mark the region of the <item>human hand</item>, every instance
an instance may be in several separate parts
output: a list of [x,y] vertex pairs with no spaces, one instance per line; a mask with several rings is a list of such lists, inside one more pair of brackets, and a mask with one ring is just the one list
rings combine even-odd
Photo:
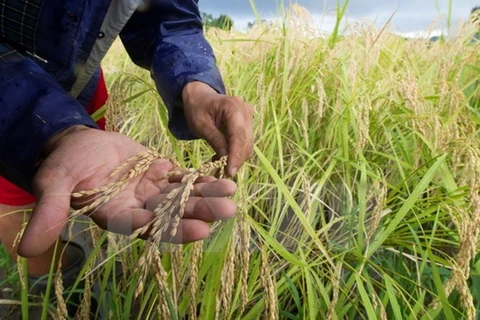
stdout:
[[253,152],[253,133],[252,120],[254,111],[253,106],[245,102],[241,98],[235,97],[231,97],[219,94],[207,84],[200,82],[192,82],[186,85],[182,93],[184,105],[184,110],[187,122],[192,131],[201,138],[205,139],[212,147],[219,157],[228,155],[227,174],[232,177],[235,176],[238,170],[245,161],[250,158]]
[[[50,139],[44,149],[45,158],[34,180],[34,186],[37,202],[18,249],[19,256],[34,257],[40,255],[58,239],[68,218],[70,206],[77,207],[81,204],[71,200],[71,193],[83,190],[91,190],[110,182],[110,173],[120,164],[132,156],[146,150],[146,148],[127,137],[118,133],[102,131],[81,126],[76,126],[65,130]],[[112,199],[89,215],[96,224],[109,231],[128,234],[145,225],[154,218],[153,210],[178,183],[178,179],[161,179],[175,167],[171,162],[160,158],[154,162],[144,174],[131,180],[127,187]],[[177,234],[172,238],[168,237],[163,240],[179,243],[185,243],[205,239],[209,234],[209,227],[207,223],[219,219],[231,218],[236,213],[236,207],[232,200],[227,198],[236,192],[236,184],[229,180],[218,180],[211,177],[206,177],[196,181],[193,193],[187,202],[185,214],[177,229]]]

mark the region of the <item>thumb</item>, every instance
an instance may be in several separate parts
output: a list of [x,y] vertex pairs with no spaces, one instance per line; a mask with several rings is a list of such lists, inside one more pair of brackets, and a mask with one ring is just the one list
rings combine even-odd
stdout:
[[212,125],[208,125],[202,128],[203,133],[202,136],[216,152],[219,157],[224,156],[228,154],[228,144],[226,139],[224,135],[216,126]]
[[18,248],[18,255],[28,258],[39,256],[52,246],[60,236],[67,221],[70,208],[70,200],[74,185],[66,175],[61,175],[52,168],[46,175],[44,172],[39,172],[36,179],[37,201],[31,217]]
[[241,112],[233,111],[228,119],[228,123],[227,128],[228,130],[229,154],[227,169],[228,174],[232,177],[234,177],[239,168],[244,162],[248,157],[246,153],[247,143],[247,136],[244,116]]

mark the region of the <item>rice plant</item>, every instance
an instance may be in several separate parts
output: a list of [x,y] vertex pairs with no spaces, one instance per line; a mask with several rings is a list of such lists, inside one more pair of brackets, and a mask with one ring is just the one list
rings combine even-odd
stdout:
[[[89,228],[96,243],[76,283],[85,282],[86,297],[94,296],[95,305],[84,299],[80,308],[99,317],[119,319],[474,319],[479,317],[480,261],[477,257],[480,226],[480,83],[478,46],[470,41],[476,30],[466,24],[454,38],[433,43],[422,39],[407,40],[382,29],[358,24],[328,37],[317,34],[305,24],[309,14],[295,6],[277,27],[258,25],[247,33],[227,32],[211,29],[207,35],[214,48],[230,94],[238,95],[255,105],[255,156],[239,171],[237,195],[238,213],[234,220],[212,224],[212,236],[205,241],[184,246],[161,244],[155,246],[162,253],[149,256],[150,273],[137,267],[151,244]],[[124,133],[160,153],[176,159],[183,168],[198,168],[211,159],[213,152],[203,141],[183,142],[175,140],[167,130],[167,115],[147,73],[133,66],[117,42],[103,65],[111,91],[106,113],[110,129]],[[56,300],[50,296],[51,309]],[[68,305],[71,294],[64,299]]]

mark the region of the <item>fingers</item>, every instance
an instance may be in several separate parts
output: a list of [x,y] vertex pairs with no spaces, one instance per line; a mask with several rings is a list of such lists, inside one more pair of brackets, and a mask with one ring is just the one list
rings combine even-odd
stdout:
[[[237,187],[234,181],[224,179],[220,179],[209,182],[205,182],[197,183],[194,186],[193,195],[200,197],[230,197],[234,195],[236,191]],[[162,193],[167,194],[173,190],[181,186],[181,183],[172,183],[165,187]],[[160,194],[159,197],[163,197]]]
[[152,164],[143,176],[144,177],[139,178],[140,182],[135,189],[135,196],[140,202],[144,202],[151,197],[158,194],[159,191],[164,189],[169,183],[168,179],[164,179],[170,171],[174,169],[174,165],[170,162],[166,160],[162,159],[158,159]]
[[90,215],[90,218],[101,228],[110,232],[118,233],[120,234],[129,235],[135,230],[141,228],[150,222],[154,217],[154,212],[144,209],[136,208],[132,208],[132,209],[120,211],[121,212],[111,212],[107,213],[99,212],[95,212]]
[[[128,235],[132,234],[136,230],[143,227],[154,218],[154,214],[150,211],[143,209],[133,209],[128,211],[126,210],[117,214],[101,215],[93,214],[91,217],[94,222],[102,228],[110,232],[118,233]],[[169,230],[163,233],[161,239],[162,242],[185,243],[201,240],[209,236],[210,230],[208,224],[202,220],[188,219],[181,220],[176,229],[176,234],[172,237]],[[147,240],[150,236],[148,231],[140,238]]]
[[227,137],[229,145],[229,156],[226,173],[231,177],[235,176],[239,168],[243,163],[245,161],[244,150],[247,140],[246,130],[245,125],[245,120],[243,114],[239,111],[233,111],[229,116],[227,120],[226,126],[227,130]]
[[226,179],[221,179],[208,183],[201,183],[195,184],[194,189],[194,195],[202,197],[230,197],[234,195],[237,189],[237,185],[233,181]]
[[[90,217],[102,229],[117,233],[126,234],[130,234],[135,230],[141,228],[150,222],[155,216],[153,212],[158,204],[165,200],[166,194],[160,197],[154,198],[148,201],[145,209],[137,209],[124,210],[118,213],[111,212],[108,214],[103,214],[95,211]],[[232,200],[224,198],[209,198],[191,197],[186,204],[183,219],[188,219],[201,220],[207,222],[212,222],[231,218],[237,213],[237,207]]]
[[163,241],[179,244],[183,244],[192,242],[202,240],[206,238],[210,235],[210,229],[209,225],[205,222],[200,220],[181,220],[180,224],[178,225],[176,234],[173,238],[167,235],[162,237]]
[[227,155],[228,151],[228,143],[223,134],[214,124],[212,120],[212,122],[207,122],[205,127],[202,131],[204,138],[220,157]]
[[232,218],[236,213],[237,209],[236,204],[232,200],[223,198],[202,198],[196,197],[189,200],[186,205],[184,219],[192,219],[201,220],[207,222],[211,222],[228,219]]
[[[235,215],[237,209],[235,204],[232,200],[224,198],[204,198],[194,197],[189,199],[186,205],[184,215],[176,229],[177,231],[173,239],[170,234],[171,230],[167,230],[162,236],[162,241],[177,243],[185,243],[200,240],[206,238],[209,234],[209,228],[207,223],[231,218]],[[111,212],[109,215],[94,213],[91,216],[92,220],[100,227],[111,232],[129,235],[134,231],[148,224],[154,217],[153,211],[156,204],[152,202],[148,204],[146,209],[137,209],[125,210],[115,214]],[[166,195],[163,195],[163,199],[157,199],[157,203],[162,201]],[[148,233],[142,238],[148,238]]]
[[[195,183],[205,183],[212,182],[218,180],[214,177],[210,176],[204,176],[206,177],[201,177],[197,179]],[[169,178],[169,182],[172,183],[180,183],[182,180],[184,176],[182,175],[177,175]]]
[[247,159],[251,156],[253,148],[253,129],[252,125],[253,111],[253,107],[239,99],[236,108],[231,108],[226,120],[227,137],[229,148],[229,158],[227,166],[227,174],[232,177],[235,176],[239,169]]
[[162,178],[166,176],[170,171],[175,169],[175,167],[170,161],[163,159],[157,159],[149,168],[145,174],[143,178],[154,181],[159,179],[162,180]]
[[[213,198],[191,197],[187,202],[185,208],[184,219],[195,219],[210,222],[232,218],[235,214],[237,209],[235,204],[232,200],[224,198]],[[146,210],[153,211],[158,203],[160,203],[164,200],[166,195],[152,200],[147,203]]]
[[[235,215],[237,209],[235,204],[231,199],[227,198],[233,196],[236,191],[236,185],[233,181],[225,179],[218,180],[211,177],[207,177],[199,179],[200,183],[195,183],[193,191],[186,203],[185,210],[181,221],[179,225],[176,229],[179,233],[172,239],[168,229],[161,241],[184,243],[199,240],[208,236],[209,232],[208,226],[206,223],[230,218]],[[110,210],[107,211],[101,210],[94,212],[90,217],[102,228],[111,232],[119,233],[129,235],[134,231],[147,225],[155,216],[153,212],[157,206],[165,200],[169,192],[180,186],[180,183],[169,183],[162,194],[152,197],[145,202],[145,208],[131,208],[117,212]],[[112,202],[113,207],[124,208],[125,205],[116,206],[116,204]],[[195,222],[186,222],[186,220],[190,220]]]
[[39,256],[52,246],[59,237],[64,227],[67,220],[70,207],[70,195],[74,187],[73,183],[71,183],[67,175],[63,176],[61,168],[55,168],[51,169],[47,169],[38,173],[36,180],[36,189],[39,190],[37,197],[37,202],[31,217],[18,248],[18,255],[28,258]]
[[253,148],[253,131],[252,127],[253,113],[253,106],[244,102],[241,98],[235,97],[229,97],[216,93],[210,86],[200,83],[192,83],[184,87],[183,95],[184,107],[186,118],[190,128],[199,136],[204,139],[210,144],[217,154],[216,156],[220,157],[228,154],[229,158],[226,170],[227,175],[231,177],[235,176],[238,170],[245,161],[251,156]]

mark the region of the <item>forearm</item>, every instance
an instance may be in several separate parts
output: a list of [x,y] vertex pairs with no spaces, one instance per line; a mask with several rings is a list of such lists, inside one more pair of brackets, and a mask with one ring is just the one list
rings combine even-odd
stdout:
[[182,95],[186,85],[193,82],[201,82],[206,84],[218,93],[226,93],[223,81],[217,66],[215,57],[212,48],[203,35],[203,27],[197,3],[193,0],[181,1],[152,1],[149,12],[136,13],[122,32],[122,39],[131,57],[137,64],[150,69],[158,90],[169,112],[169,128],[178,139],[192,139],[196,137],[188,128],[185,118]]
[[192,105],[192,106],[196,105],[199,101],[198,102],[199,97],[203,97],[206,94],[214,94],[219,93],[209,85],[203,82],[199,81],[194,81],[186,84],[182,91],[182,101],[184,106],[188,105]]
[[59,86],[57,82],[32,61],[27,59],[13,63],[4,63],[0,64],[0,118],[0,170],[0,174],[24,188],[30,185],[38,166],[38,157],[46,142],[57,133],[69,127],[76,125],[96,126],[84,109]]

